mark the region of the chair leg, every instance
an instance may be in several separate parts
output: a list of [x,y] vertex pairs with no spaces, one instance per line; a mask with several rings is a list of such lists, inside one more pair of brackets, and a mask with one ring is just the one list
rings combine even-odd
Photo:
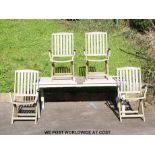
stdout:
[[12,113],[11,124],[15,123],[14,122],[14,113],[15,111],[14,106],[13,104]]
[[139,100],[138,113],[142,112],[140,111],[141,109],[141,100]]
[[44,94],[44,89],[42,89],[40,90],[41,96],[41,107],[42,105],[41,109],[42,111],[45,107],[45,103]]
[[118,105],[116,106],[118,106],[119,116],[120,122],[122,122],[121,111],[121,105],[122,105],[121,101],[118,101]]
[[40,112],[41,114],[40,104],[40,103],[41,102],[37,101],[37,117],[40,118],[40,114],[41,116]]
[[71,64],[71,73],[74,78],[74,61],[72,61]]
[[11,124],[15,123],[14,122],[14,117],[17,117],[18,112],[18,108],[17,105],[13,105],[12,113]]
[[38,115],[38,108],[36,104],[35,113],[35,125],[37,123]]
[[142,112],[143,116],[143,120],[145,123],[145,119],[144,108],[144,101],[142,99],[141,104]]
[[55,74],[55,65],[56,64],[52,63],[51,68],[51,76],[53,77]]
[[138,109],[138,113],[143,115],[142,120],[143,118],[144,123],[145,121],[144,108],[144,101],[142,100],[140,100]]
[[51,62],[51,77],[53,77],[53,64]]
[[89,71],[89,63],[87,59],[86,64],[86,79],[87,79]]
[[108,76],[109,74],[109,70],[108,61],[105,61],[106,73]]

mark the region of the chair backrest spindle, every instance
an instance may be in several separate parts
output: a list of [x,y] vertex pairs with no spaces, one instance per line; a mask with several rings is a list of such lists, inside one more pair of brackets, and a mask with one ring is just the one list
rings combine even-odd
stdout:
[[34,70],[17,70],[16,72],[15,70],[15,75],[14,90],[14,100],[16,96],[34,97],[36,96],[38,87],[39,77],[39,72]]
[[74,47],[74,38],[73,33],[68,33],[65,32],[61,33],[53,33],[52,36],[52,55],[56,57],[59,56],[71,56],[73,55]]
[[117,71],[117,80],[119,87],[119,92],[122,93],[140,93],[141,91],[142,86],[141,79],[141,69],[136,67],[121,67],[123,68],[118,68]]
[[92,56],[90,55],[94,56],[93,55],[99,56],[97,55],[107,55],[107,48],[108,50],[107,46],[108,48],[107,41],[107,33],[105,32],[87,32],[89,33],[85,33],[85,48],[86,54]]

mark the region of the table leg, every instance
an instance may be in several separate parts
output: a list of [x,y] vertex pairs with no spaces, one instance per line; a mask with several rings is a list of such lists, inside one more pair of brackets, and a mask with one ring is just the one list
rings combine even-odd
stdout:
[[45,106],[44,95],[44,91],[45,90],[41,89],[41,98],[42,108],[43,110]]
[[122,105],[122,112],[124,112],[122,115],[124,116],[125,114],[125,105]]
[[37,105],[38,111],[37,109],[38,113],[38,118],[40,118],[41,114],[39,101],[37,101]]

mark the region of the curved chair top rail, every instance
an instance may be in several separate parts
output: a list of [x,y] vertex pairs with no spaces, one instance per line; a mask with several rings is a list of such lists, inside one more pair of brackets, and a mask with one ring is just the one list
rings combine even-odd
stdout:
[[107,32],[88,32],[86,33],[85,34],[85,54],[91,56],[98,56],[107,55],[108,49],[107,36]]
[[95,32],[87,32],[84,34],[106,34],[107,36],[107,32],[103,32],[95,31],[97,32],[93,31]]
[[29,72],[34,72],[39,73],[39,71],[30,69],[24,69],[20,70],[16,70],[15,72],[26,72],[24,73]]

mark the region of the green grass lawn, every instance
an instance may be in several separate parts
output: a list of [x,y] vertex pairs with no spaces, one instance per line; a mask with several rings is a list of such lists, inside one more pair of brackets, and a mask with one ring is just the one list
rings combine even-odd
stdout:
[[[78,76],[79,74],[79,68],[85,66],[85,58],[83,53],[84,45],[84,33],[91,31],[104,31],[108,32],[108,40],[109,48],[111,48],[112,54],[111,52],[110,62],[109,66],[111,75],[116,75],[116,67],[127,66],[141,66],[143,63],[143,61],[135,56],[127,53],[133,53],[135,49],[129,40],[125,38],[123,34],[121,29],[116,28],[112,20],[81,20],[77,21],[55,20],[0,20],[0,92],[6,92],[9,90],[13,90],[13,85],[14,71],[18,69],[35,69],[40,71],[40,76],[50,76],[51,72],[51,69],[49,60],[48,51],[51,47],[51,33],[56,32],[74,32],[74,44],[76,51],[77,49],[75,60],[75,75]],[[94,64],[96,68],[102,68],[101,64]]]

